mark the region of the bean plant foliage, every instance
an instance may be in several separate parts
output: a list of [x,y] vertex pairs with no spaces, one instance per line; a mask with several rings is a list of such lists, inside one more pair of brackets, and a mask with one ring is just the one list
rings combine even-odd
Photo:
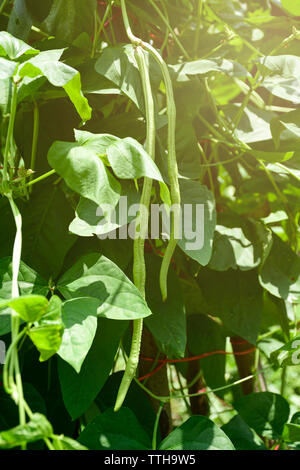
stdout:
[[[300,270],[299,247],[300,187],[300,6],[296,0],[0,0],[0,449],[61,450],[300,450],[300,384],[298,375],[300,359]],[[163,204],[169,214],[170,230],[162,224],[152,237],[153,206]],[[180,237],[176,237],[180,216],[187,206],[190,210]]]

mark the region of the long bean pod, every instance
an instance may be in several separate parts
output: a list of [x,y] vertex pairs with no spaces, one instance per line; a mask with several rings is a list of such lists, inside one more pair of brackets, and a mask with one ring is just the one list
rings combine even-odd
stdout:
[[125,0],[121,0],[122,13],[125,27],[128,37],[132,43],[137,46],[141,46],[144,50],[148,51],[158,64],[161,70],[165,84],[167,105],[168,127],[168,173],[171,190],[171,200],[173,209],[172,213],[170,238],[162,264],[160,274],[160,288],[164,302],[167,297],[167,280],[168,272],[171,260],[177,244],[177,240],[179,236],[180,220],[180,205],[181,201],[178,177],[178,169],[176,155],[176,147],[175,143],[176,133],[176,109],[172,83],[169,71],[167,65],[157,50],[149,44],[143,41],[132,33],[127,12]]
[[[136,223],[136,230],[134,244],[134,251],[133,274],[134,283],[141,293],[145,299],[146,268],[144,254],[144,249],[145,239],[148,231],[149,209],[151,199],[152,183],[151,179],[145,177],[140,202],[140,207],[138,219]],[[145,100],[147,130],[146,145],[146,150],[153,160],[155,159],[155,125],[154,102],[152,94],[149,72],[146,64],[144,52],[139,45],[135,50],[135,55],[141,78]],[[138,319],[133,322],[133,328],[132,343],[130,353],[120,387],[118,393],[115,406],[115,411],[119,410],[125,400],[127,392],[132,381],[135,376],[139,360],[141,342],[143,327],[143,319]]]

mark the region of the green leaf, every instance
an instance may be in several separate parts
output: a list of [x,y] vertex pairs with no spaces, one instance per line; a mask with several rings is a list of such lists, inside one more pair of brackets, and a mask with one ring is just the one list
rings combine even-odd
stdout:
[[290,13],[294,16],[300,16],[300,6],[298,0],[281,0],[281,3],[284,8]]
[[14,62],[0,57],[0,79],[3,80],[10,78],[13,76],[16,70],[17,64]]
[[[294,156],[295,152],[292,151],[288,152],[274,152],[272,151],[268,152],[257,150],[250,150],[249,153],[256,158],[262,160],[272,163],[280,162],[285,161],[290,159]],[[272,122],[274,121],[271,121],[271,129],[273,137],[274,139],[274,134],[272,130]]]
[[[18,279],[18,283],[20,295],[26,295],[33,294],[46,296],[49,291],[49,286],[45,280],[33,270],[21,261]],[[11,299],[12,285],[12,261],[10,257],[0,258],[0,300],[7,300]],[[10,331],[11,321],[10,309],[1,309],[0,322],[0,335],[4,335]]]
[[293,55],[281,55],[277,56],[269,56],[258,59],[259,67],[264,75],[269,74],[263,81],[262,86],[275,96],[296,103],[300,103],[299,85],[300,57]]
[[128,326],[128,322],[122,322],[103,319],[98,320],[98,326],[95,338],[93,344],[84,361],[79,374],[77,374],[71,366],[61,359],[59,360],[58,365],[59,378],[64,402],[67,409],[72,418],[75,419],[82,415],[89,407],[98,394],[105,383],[110,373],[114,363],[114,359],[118,349],[121,337]]
[[38,55],[27,61],[20,67],[19,72],[20,77],[27,77],[34,78],[43,75],[53,85],[57,87],[63,87],[70,99],[73,103],[78,113],[84,122],[91,118],[91,109],[87,100],[82,93],[81,88],[81,79],[78,71],[64,63],[59,61],[65,49],[52,50],[40,52]]
[[273,112],[264,110],[248,105],[244,110],[241,118],[237,127],[235,125],[235,119],[240,109],[240,105],[236,103],[227,105],[222,108],[225,114],[227,119],[234,128],[236,128],[235,133],[235,137],[242,142],[248,144],[270,140],[273,138],[270,130],[270,121],[277,115]]
[[163,182],[162,177],[156,165],[148,154],[144,149],[143,146],[133,139],[129,137],[118,141],[109,146],[107,150],[107,157],[112,168],[117,177],[123,179],[137,179],[142,177],[146,177]]
[[7,29],[9,33],[20,39],[27,40],[30,33],[33,22],[33,20],[28,10],[27,5],[28,2],[24,0],[15,0],[13,3],[13,7],[9,17],[9,20]]
[[23,444],[40,440],[44,438],[50,437],[53,433],[52,426],[44,416],[38,413],[34,413],[31,418],[29,422],[23,425],[17,426],[7,431],[2,431],[0,434],[0,448],[5,449],[10,449],[21,446]]
[[192,416],[182,425],[174,430],[169,436],[164,439],[159,448],[159,450],[235,450],[233,445],[229,439],[223,431],[209,419],[203,416]]
[[62,319],[65,327],[60,348],[58,351],[59,356],[73,367],[77,373],[79,373],[83,362],[93,342],[97,328],[97,309],[99,305],[99,301],[97,299],[88,297],[81,297],[83,298],[74,299],[64,302],[62,309]]
[[47,360],[57,352],[61,345],[64,327],[61,316],[61,302],[60,298],[56,296],[52,296],[49,302],[48,309],[45,315],[40,320],[37,325],[31,328],[28,333],[32,341],[40,353],[40,361],[42,362]]
[[300,298],[300,260],[296,253],[285,243],[277,236],[273,234],[273,244],[270,253],[259,272],[259,280],[262,286],[275,296],[291,302],[297,302]]
[[110,134],[96,134],[86,131],[82,131],[75,129],[74,132],[76,142],[81,146],[85,146],[90,149],[94,151],[97,155],[104,155],[106,152],[108,147],[114,143],[119,141],[121,139]]
[[212,257],[208,267],[217,271],[224,271],[230,268],[236,269],[247,270],[253,269],[261,264],[270,251],[272,243],[272,234],[262,223],[252,220],[247,220],[234,214],[229,213],[225,213],[219,215],[215,233]]
[[236,415],[226,424],[222,426],[222,429],[230,439],[234,445],[237,450],[267,450],[263,442],[259,437],[243,420],[239,415]]
[[80,0],[52,0],[50,10],[42,25],[42,29],[44,29],[51,35],[65,42],[70,43],[84,31],[88,32],[89,36],[94,27],[94,14],[96,7],[96,0],[85,0],[84,3]]
[[23,235],[22,258],[47,279],[57,277],[61,271],[66,254],[75,242],[76,238],[68,232],[68,228],[73,216],[73,210],[68,201],[63,191],[59,186],[51,184],[47,184],[31,194],[30,200],[26,202],[22,209],[23,227],[22,231]]
[[99,416],[94,419],[84,430],[79,437],[79,442],[89,448],[89,450],[145,450],[151,448],[151,443],[149,437],[145,431],[141,426],[132,411],[124,407],[116,413],[111,409],[109,409]]
[[285,442],[295,442],[300,443],[300,426],[299,424],[287,423],[286,422],[283,433],[283,438]]
[[94,202],[99,205],[107,204],[115,208],[120,196],[120,185],[114,177],[109,172],[106,168],[101,159],[92,149],[82,146],[77,143],[59,142],[55,142],[48,151],[48,159],[49,163],[65,181],[69,187],[82,196]]
[[[154,425],[155,425],[156,413],[148,397],[135,381],[133,381],[130,386],[123,405],[124,408],[129,408],[134,414],[149,436],[152,438]],[[124,372],[124,370],[111,374],[95,400],[95,402],[101,413],[110,408],[113,408],[115,404],[115,394],[117,389],[118,391]]]
[[173,70],[176,75],[176,79],[181,82],[189,80],[189,76],[198,75],[207,75],[212,72],[221,72],[232,77],[246,77],[250,74],[243,66],[236,62],[222,58],[215,58],[213,59],[201,59],[190,62],[187,62],[182,64],[178,64],[174,66],[170,66],[171,70]]
[[186,346],[187,337],[186,330],[186,322],[185,309],[179,281],[173,269],[170,269],[168,277],[168,292],[173,293],[163,302],[159,286],[159,275],[161,262],[160,259],[148,256],[146,259],[147,272],[146,289],[146,297],[149,303],[149,307],[152,313],[145,321],[148,328],[152,333],[159,348],[166,356],[178,358],[184,357]]
[[[206,315],[192,314],[188,316],[188,340],[187,344],[190,355],[196,356],[214,351],[226,350],[226,335],[223,328],[216,322],[207,316]],[[213,389],[226,385],[225,378],[225,366],[226,360],[225,355],[215,354],[201,359],[201,367],[206,384]]]
[[279,75],[286,78],[297,77],[299,76],[300,66],[300,57],[293,55],[280,55],[278,56],[268,56],[258,59],[261,68],[265,71],[271,74]]
[[207,269],[202,269],[199,274],[199,283],[208,306],[209,313],[214,316],[220,317],[226,326],[235,334],[241,336],[252,344],[255,344],[260,328],[262,316],[262,290],[258,282],[257,273],[253,270],[244,272],[231,270],[224,272],[219,272]]
[[98,315],[104,317],[112,319],[121,320],[143,318],[152,314],[145,301],[138,290],[120,269],[117,265],[101,254],[93,253],[79,259],[77,263],[59,279],[57,287],[64,297],[68,299],[79,297],[93,297],[100,300],[101,304],[98,310]]
[[215,201],[213,196],[206,186],[202,186],[199,182],[190,180],[180,180],[181,200],[181,204],[185,219],[183,228],[182,239],[177,242],[179,246],[188,256],[196,261],[202,266],[206,266],[210,260],[212,254],[213,242],[213,236],[216,225],[216,216]]
[[4,307],[8,306],[12,309],[25,321],[29,323],[37,321],[46,313],[48,306],[48,302],[47,298],[39,295],[29,295],[27,296],[21,296],[21,297],[9,300],[0,301],[0,309]]
[[291,366],[295,366],[300,364],[300,336],[292,338],[293,339],[280,348],[276,350],[271,353],[271,360],[275,362],[278,366],[282,367]]
[[281,141],[300,141],[300,110],[296,110],[287,113],[276,118],[271,121],[271,130],[274,142],[277,148],[279,147]]
[[103,210],[99,216],[98,205],[89,199],[81,198],[75,212],[76,217],[72,222],[69,227],[70,232],[83,237],[92,237],[94,234],[98,236],[110,233],[118,228],[125,226],[136,218],[136,215],[130,216],[128,213],[128,208],[134,204],[138,204],[140,199],[140,194],[132,182],[123,181],[122,184],[120,199],[115,209],[115,220],[111,215],[107,215],[107,219],[101,214],[105,212]]
[[88,450],[87,448],[76,441],[75,440],[65,436],[55,436],[55,440],[53,441],[53,445],[56,451],[57,450]]
[[96,72],[105,77],[115,84],[127,96],[132,100],[139,109],[144,110],[144,102],[143,91],[139,71],[134,56],[134,49],[132,45],[121,45],[123,46],[108,47],[103,50],[95,65]]
[[21,58],[24,55],[29,56],[38,54],[39,52],[38,50],[33,48],[21,40],[15,37],[9,33],[1,30],[0,35],[0,55],[5,57],[6,55],[9,59],[13,60]]
[[288,419],[290,410],[289,405],[283,397],[277,394],[269,392],[259,392],[250,394],[239,399],[234,405],[244,421],[259,435],[273,439],[277,439],[281,437],[284,426]]

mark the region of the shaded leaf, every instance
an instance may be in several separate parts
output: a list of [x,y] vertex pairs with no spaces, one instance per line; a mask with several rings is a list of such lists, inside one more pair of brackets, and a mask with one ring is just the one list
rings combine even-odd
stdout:
[[44,416],[38,413],[34,413],[31,418],[29,422],[23,425],[20,425],[7,431],[0,432],[0,448],[5,449],[9,449],[20,446],[23,444],[36,441],[41,439],[50,437],[53,433],[52,426]]
[[92,297],[98,299],[102,303],[98,309],[98,315],[104,317],[118,320],[135,319],[149,316],[151,313],[145,301],[138,290],[117,265],[101,254],[93,253],[79,259],[77,263],[59,279],[57,287],[66,299],[81,297]]
[[140,424],[132,411],[124,407],[116,413],[111,409],[106,410],[104,413],[94,419],[84,430],[79,437],[79,442],[87,447],[91,450],[145,450],[151,448],[151,443],[149,437]]
[[193,416],[187,420],[184,424],[177,428],[163,440],[159,448],[161,450],[235,450],[233,445],[229,439],[223,431],[209,419],[203,416]]
[[244,421],[258,434],[273,439],[277,439],[281,437],[284,425],[288,419],[290,410],[287,401],[281,396],[277,394],[269,392],[260,392],[244,396],[237,401],[234,405]]
[[61,359],[59,360],[58,365],[59,378],[64,402],[67,409],[72,418],[75,419],[82,415],[89,407],[98,394],[108,378],[114,363],[114,359],[118,349],[121,337],[128,326],[128,322],[115,321],[104,319],[100,319],[94,341],[84,361],[78,375],[71,366]]
[[99,301],[97,299],[88,297],[81,297],[83,298],[74,299],[64,302],[62,309],[62,319],[65,327],[61,345],[58,351],[58,355],[73,367],[77,373],[79,373],[83,362],[93,342],[96,333],[97,325],[97,309],[99,305]]

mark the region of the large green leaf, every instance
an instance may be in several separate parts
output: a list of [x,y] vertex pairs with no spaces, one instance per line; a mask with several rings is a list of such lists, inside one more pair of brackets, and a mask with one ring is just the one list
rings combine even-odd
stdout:
[[79,259],[77,263],[59,279],[57,287],[66,299],[81,297],[92,297],[98,299],[102,303],[98,309],[98,315],[104,317],[118,320],[135,319],[149,316],[151,313],[145,301],[138,290],[120,269],[117,265],[101,254],[93,253]]
[[238,125],[235,125],[235,121],[240,105],[236,103],[223,107],[223,110],[226,115],[227,119],[234,128],[236,128],[235,133],[235,137],[242,142],[248,144],[265,141],[272,139],[272,135],[270,129],[270,121],[277,115],[273,112],[260,109],[253,106],[249,105],[244,109],[243,113]]
[[52,35],[59,39],[70,43],[84,31],[88,32],[90,34],[94,27],[94,17],[96,6],[96,0],[85,0],[84,3],[80,0],[53,0],[50,10],[42,25],[50,35]]
[[15,73],[17,65],[15,62],[8,60],[4,58],[0,57],[0,79],[3,80],[11,78]]
[[0,448],[5,449],[11,449],[15,447],[18,447],[24,444],[51,437],[53,430],[51,425],[46,418],[42,415],[38,413],[34,413],[31,418],[29,422],[25,424],[17,426],[11,429],[0,433]]
[[299,84],[300,58],[295,55],[280,55],[278,56],[269,56],[259,59],[259,66],[261,69],[263,74],[269,76],[266,76],[263,82],[263,86],[274,95],[280,98],[296,103],[300,103]]
[[20,66],[19,71],[20,77],[26,77],[35,78],[43,75],[53,85],[57,87],[63,87],[66,92],[73,103],[78,113],[84,122],[91,118],[91,109],[81,90],[81,79],[78,71],[59,60],[64,50],[62,49],[43,51],[36,56],[30,59]]
[[39,295],[28,295],[26,296],[21,296],[17,298],[6,300],[0,300],[0,309],[7,306],[14,310],[24,321],[28,322],[32,322],[37,321],[46,313],[48,306],[48,302],[47,298]]
[[207,75],[214,72],[221,72],[232,77],[246,77],[250,74],[243,66],[236,62],[227,59],[221,58],[216,58],[212,59],[201,59],[176,65],[170,67],[176,75],[177,81],[185,81],[189,80],[189,76],[200,75]]
[[124,407],[116,413],[111,409],[106,410],[104,413],[94,419],[84,430],[79,437],[79,442],[87,447],[91,450],[145,450],[151,448],[151,443],[149,437],[138,421],[132,411]]
[[230,439],[234,445],[237,450],[267,450],[263,442],[259,437],[243,420],[239,415],[236,415],[226,424],[222,426],[222,429]]
[[105,48],[101,54],[95,65],[96,72],[97,72],[107,78],[117,86],[127,96],[134,102],[139,109],[144,110],[144,102],[143,91],[139,71],[134,56],[134,49],[132,45],[121,45],[123,46],[109,47]]
[[49,164],[56,170],[59,175],[63,177],[69,187],[82,196],[94,202],[100,206],[106,204],[115,207],[119,199],[121,190],[119,184],[106,168],[101,159],[94,150],[76,143],[60,142],[55,142],[49,150],[48,155]]
[[[26,295],[33,294],[46,296],[49,291],[49,287],[46,281],[33,270],[21,261],[18,279],[19,290],[21,295]],[[11,299],[12,285],[12,261],[10,257],[0,259],[0,300],[7,300]],[[10,309],[1,309],[0,322],[0,336],[10,331]]]
[[234,333],[241,336],[249,341],[250,343],[255,344],[260,328],[262,313],[262,289],[258,283],[257,274],[254,270],[244,272],[231,270],[224,272],[219,272],[206,269],[200,271],[199,282],[201,288],[208,307],[209,313],[221,318],[226,326]]
[[115,355],[116,355],[121,337],[128,325],[128,322],[121,322],[104,319],[100,319],[93,344],[87,355],[78,375],[71,366],[60,358],[58,365],[59,376],[63,398],[65,405],[72,418],[75,419],[82,415],[89,407],[105,383],[113,366]]
[[62,302],[58,296],[52,296],[49,302],[46,314],[30,329],[28,334],[40,353],[40,361],[42,362],[47,360],[57,352],[61,346],[64,327],[62,320],[61,307]]
[[151,158],[140,144],[132,138],[126,138],[122,140],[119,140],[108,147],[107,152],[107,157],[112,168],[117,177],[123,179],[137,179],[142,177],[146,177],[163,182],[162,177],[157,167]]
[[13,7],[10,15],[7,29],[11,34],[20,39],[27,40],[30,33],[33,22],[31,15],[28,10],[27,5],[28,1],[24,0],[15,0],[13,3]]
[[62,311],[62,319],[65,327],[61,345],[58,351],[58,355],[73,367],[77,373],[79,373],[83,362],[93,342],[96,333],[97,325],[97,309],[99,305],[99,301],[97,299],[89,297],[83,297],[81,298],[68,300],[63,304]]
[[32,193],[29,201],[25,203],[22,209],[23,223],[23,236],[22,259],[29,264],[47,279],[52,278],[56,278],[60,272],[66,255],[69,250],[76,241],[76,237],[68,233],[68,226],[72,219],[73,211],[65,195],[60,187],[51,185],[45,185]]
[[194,416],[190,418],[182,425],[174,430],[169,436],[164,439],[159,448],[161,450],[235,450],[233,444],[222,430],[210,420],[203,416]]
[[287,113],[276,118],[271,121],[271,129],[275,145],[279,147],[281,140],[286,141],[300,141],[300,110],[296,110]]
[[157,167],[151,158],[140,143],[129,137],[122,139],[109,134],[93,134],[89,132],[75,130],[75,139],[83,147],[93,150],[95,154],[103,156],[103,155],[107,156],[109,163],[117,177],[123,179],[135,179],[143,177],[148,177],[162,182],[163,180],[161,175]]
[[181,203],[184,215],[183,220],[183,226],[182,239],[178,241],[179,247],[191,258],[195,260],[203,266],[207,265],[211,258],[213,243],[213,239],[216,223],[216,218],[215,201],[213,195],[207,188],[196,181],[188,180],[180,180],[181,199]]
[[146,295],[152,314],[145,321],[147,326],[153,335],[157,344],[162,352],[169,357],[183,357],[185,353],[187,337],[186,330],[186,325],[185,308],[179,282],[174,270],[170,269],[168,277],[168,292],[172,293],[170,294],[165,302],[163,302],[159,286],[159,276],[161,260],[149,256],[146,259],[147,272],[146,291]]
[[277,236],[273,234],[273,244],[270,253],[259,272],[259,280],[262,286],[275,296],[291,302],[297,302],[300,298],[300,260],[296,253],[285,243]]
[[38,50],[33,48],[20,39],[17,38],[5,31],[0,31],[0,55],[5,57],[6,55],[9,59],[13,60],[21,58],[24,55],[29,56],[38,54]]
[[281,396],[277,394],[269,392],[259,392],[244,396],[235,403],[235,407],[243,419],[257,434],[273,439],[277,439],[281,437],[284,425],[288,421],[290,411],[288,402]]
[[230,268],[236,269],[247,270],[253,269],[261,264],[271,249],[272,241],[272,236],[270,231],[261,222],[247,220],[230,213],[223,213],[218,218],[218,224],[216,227],[212,257],[209,264],[209,268],[219,271],[224,271]]
[[[120,199],[113,213],[105,218],[104,211],[99,212],[97,204],[90,200],[89,199],[81,198],[76,209],[75,218],[69,226],[69,230],[75,234],[84,237],[91,237],[95,235],[99,236],[107,234],[117,229],[126,225],[135,219],[137,215],[129,215],[128,209],[133,205],[139,203],[140,198],[140,194],[132,182],[123,181],[122,184]],[[115,213],[115,220],[113,215]]]
[[[223,328],[218,323],[214,321],[206,315],[193,314],[188,316],[188,343],[187,341],[188,350],[193,357],[214,351],[224,351],[226,348],[226,335]],[[213,389],[224,386],[225,384],[225,366],[226,360],[225,355],[220,354],[216,354],[208,357],[201,358],[201,366],[206,384]]]
[[[155,424],[156,414],[154,409],[148,397],[135,381],[133,381],[130,386],[123,405],[125,409],[128,408],[133,412],[140,423],[151,438],[153,434],[153,429]],[[119,388],[124,372],[119,370],[118,372],[111,374],[95,400],[95,402],[99,408],[100,412],[103,412],[110,408],[113,408],[115,404],[115,393]]]

